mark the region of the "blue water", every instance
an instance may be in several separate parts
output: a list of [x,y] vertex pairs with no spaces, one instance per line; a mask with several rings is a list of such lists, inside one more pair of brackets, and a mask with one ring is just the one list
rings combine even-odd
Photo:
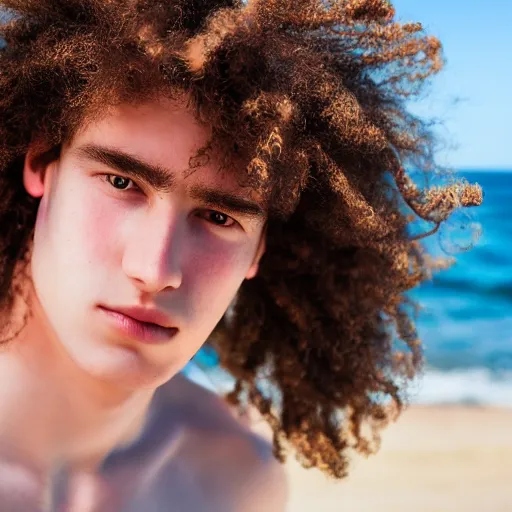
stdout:
[[[481,235],[469,252],[455,254],[456,262],[451,268],[435,274],[432,280],[424,283],[410,294],[424,307],[418,318],[417,329],[424,344],[427,367],[426,375],[417,383],[416,401],[422,403],[470,403],[512,406],[512,172],[501,172],[489,170],[471,171],[461,171],[457,173],[472,183],[478,183],[484,191],[484,202],[480,207],[467,210],[472,217],[468,221],[480,225]],[[462,231],[454,228],[429,241],[429,249],[439,245],[450,248],[450,244],[445,242],[452,235],[456,238]]]
[[[473,220],[481,225],[481,236],[470,251],[456,255],[456,263],[449,269],[435,274],[433,280],[422,284],[412,295],[425,309],[420,315],[417,325],[419,333],[425,344],[425,353],[430,367],[444,371],[458,369],[485,368],[496,374],[512,371],[512,173],[486,171],[474,172],[458,172],[472,183],[478,183],[484,191],[484,201],[481,206],[470,211]],[[439,240],[433,239],[432,244]]]
[[[427,366],[426,373],[413,386],[412,401],[420,403],[470,403],[512,406],[512,172],[482,171],[459,171],[459,175],[466,178],[470,183],[478,183],[484,191],[484,202],[480,207],[462,210],[440,233],[430,238],[427,245],[437,255],[445,256],[440,247],[447,251],[456,258],[456,263],[450,268],[435,274],[432,280],[424,283],[409,294],[423,307],[416,324],[419,334],[424,343]],[[468,226],[481,227],[481,235],[469,252],[453,253],[454,244],[467,242],[472,231]],[[215,356],[202,352],[198,357],[203,364],[215,366]],[[458,229],[457,220],[463,221],[467,229]],[[466,212],[472,218],[464,218]]]

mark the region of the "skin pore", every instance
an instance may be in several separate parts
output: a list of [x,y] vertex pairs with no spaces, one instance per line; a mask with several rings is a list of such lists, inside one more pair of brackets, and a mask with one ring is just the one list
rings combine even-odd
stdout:
[[[23,178],[27,192],[40,200],[31,255],[29,294],[32,314],[24,331],[0,353],[0,384],[1,449],[5,460],[17,461],[45,480],[60,463],[80,471],[95,472],[110,452],[132,442],[144,428],[157,387],[170,382],[201,347],[234,298],[242,281],[255,276],[265,247],[265,213],[261,204],[229,174],[218,172],[214,159],[191,173],[188,160],[208,141],[209,130],[198,123],[182,102],[163,100],[138,106],[123,105],[109,110],[103,118],[87,124],[63,147],[57,160],[45,161],[32,149],[26,156]],[[139,306],[164,313],[177,332],[170,340],[159,343],[145,343],[125,336],[109,323],[99,305],[109,308]]]

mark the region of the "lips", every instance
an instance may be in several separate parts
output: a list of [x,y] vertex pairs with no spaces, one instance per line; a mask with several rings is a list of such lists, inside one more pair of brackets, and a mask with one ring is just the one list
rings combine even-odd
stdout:
[[157,325],[162,327],[169,328],[174,327],[167,315],[157,310],[138,307],[114,307],[104,306],[105,308],[132,318],[138,321]]
[[[141,310],[141,308],[125,308],[111,309],[101,305],[99,308],[103,316],[110,326],[120,333],[123,337],[127,337],[147,343],[163,343],[172,339],[178,333],[178,328],[174,327],[168,327],[156,322],[161,322],[168,325],[169,319],[159,312],[148,310]],[[137,318],[131,315],[136,315],[140,318]]]

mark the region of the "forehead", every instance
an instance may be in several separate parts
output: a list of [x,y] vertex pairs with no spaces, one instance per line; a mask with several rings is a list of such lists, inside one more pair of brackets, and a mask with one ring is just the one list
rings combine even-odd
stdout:
[[198,122],[183,100],[162,100],[140,105],[122,105],[109,108],[103,116],[83,125],[70,142],[71,150],[89,145],[102,146],[125,152],[162,169],[167,169],[177,180],[198,181],[222,181],[226,188],[240,189],[234,168],[221,170],[221,160],[213,149],[205,151],[209,144],[211,136],[211,128]]

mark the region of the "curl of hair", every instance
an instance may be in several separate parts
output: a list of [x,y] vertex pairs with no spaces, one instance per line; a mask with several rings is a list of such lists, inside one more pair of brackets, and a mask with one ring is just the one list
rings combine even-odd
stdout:
[[[213,127],[211,145],[226,155],[223,166],[235,168],[242,184],[261,192],[268,205],[267,249],[256,277],[242,284],[231,315],[225,315],[209,340],[219,354],[221,365],[233,375],[237,386],[227,397],[233,404],[247,401],[258,409],[274,429],[274,454],[282,461],[291,446],[304,467],[316,467],[337,478],[347,475],[348,449],[369,453],[377,450],[380,428],[404,409],[406,382],[422,369],[422,350],[413,319],[417,305],[405,294],[447,263],[430,257],[420,239],[432,235],[457,208],[478,205],[483,200],[480,187],[453,179],[443,186],[419,188],[405,170],[414,169],[426,177],[449,176],[449,171],[438,167],[434,159],[434,138],[428,123],[410,114],[405,105],[443,65],[440,41],[425,34],[420,24],[395,22],[393,7],[385,0],[168,0],[1,0],[0,9],[0,303],[7,316],[16,294],[15,266],[27,261],[38,202],[27,195],[22,184],[22,161],[31,143],[55,151],[84,124],[104,114],[106,106],[146,101],[185,92],[198,119]],[[435,226],[423,235],[412,236],[408,228],[416,218]],[[260,383],[264,374],[274,392],[263,393]],[[394,336],[405,343],[405,350],[394,349]],[[370,425],[371,437],[364,436],[364,426]]]

